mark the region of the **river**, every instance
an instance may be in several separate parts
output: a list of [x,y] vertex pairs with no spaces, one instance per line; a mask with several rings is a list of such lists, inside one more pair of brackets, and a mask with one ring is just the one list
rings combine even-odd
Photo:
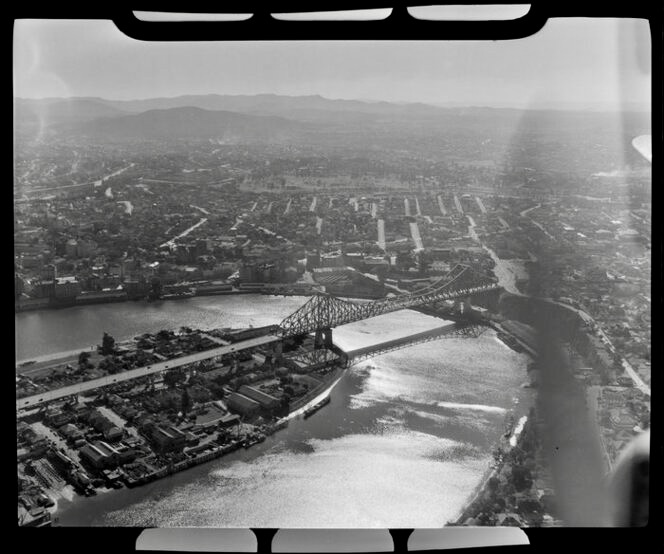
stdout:
[[[483,475],[491,459],[492,446],[503,431],[505,412],[529,391],[518,386],[525,380],[528,358],[509,349],[490,330],[477,339],[445,339],[377,357],[349,369],[331,393],[331,403],[307,419],[295,418],[285,430],[278,432],[263,443],[142,487],[109,491],[92,498],[59,499],[59,525],[89,525],[273,527],[439,527],[455,517]],[[145,332],[185,325],[201,328],[274,324],[303,304],[305,298],[244,295],[207,297],[160,303],[125,303],[16,314],[16,348],[22,358],[85,347],[100,341],[103,330],[121,340]],[[334,341],[343,348],[349,349],[398,337],[406,328],[413,333],[441,325],[441,320],[406,310],[355,323],[334,330]]]

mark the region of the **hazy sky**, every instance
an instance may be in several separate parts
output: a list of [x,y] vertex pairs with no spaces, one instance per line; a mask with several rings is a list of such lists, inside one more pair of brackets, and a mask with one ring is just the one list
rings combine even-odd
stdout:
[[539,33],[525,39],[495,42],[467,41],[445,42],[348,41],[268,42],[143,42],[126,37],[108,20],[16,20],[14,34],[14,92],[19,97],[96,96],[112,99],[130,99],[187,94],[246,94],[269,93],[296,95],[318,94],[331,98],[524,107],[580,105],[584,107],[617,108],[628,103],[650,104],[650,33],[647,20],[589,19],[551,19]]

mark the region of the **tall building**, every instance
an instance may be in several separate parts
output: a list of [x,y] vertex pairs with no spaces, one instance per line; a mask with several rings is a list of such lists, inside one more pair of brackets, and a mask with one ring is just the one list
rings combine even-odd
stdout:
[[73,275],[68,277],[64,277],[56,278],[54,293],[55,298],[73,298],[81,293],[81,286],[77,279]]
[[306,265],[308,272],[316,268],[320,267],[321,260],[320,259],[320,255],[318,251],[311,252],[306,252]]
[[40,273],[40,278],[44,280],[54,280],[57,276],[57,270],[55,264],[46,264],[41,268]]
[[239,270],[239,278],[241,282],[258,282],[258,273],[256,264],[250,263],[241,263]]

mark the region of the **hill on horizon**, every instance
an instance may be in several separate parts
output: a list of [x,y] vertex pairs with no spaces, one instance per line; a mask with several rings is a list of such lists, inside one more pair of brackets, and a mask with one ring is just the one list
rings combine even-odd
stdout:
[[193,107],[179,107],[167,109],[153,109],[134,114],[100,118],[61,126],[61,130],[66,133],[109,139],[158,139],[181,138],[215,138],[232,140],[237,139],[257,141],[285,139],[305,130],[306,126],[302,123],[274,116],[257,116],[225,111],[214,111]]

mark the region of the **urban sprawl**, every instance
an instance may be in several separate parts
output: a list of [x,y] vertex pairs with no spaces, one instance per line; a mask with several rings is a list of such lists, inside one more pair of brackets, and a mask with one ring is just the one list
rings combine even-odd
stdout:
[[[536,324],[530,315],[535,303],[562,338],[575,383],[583,388],[588,409],[598,426],[608,472],[625,444],[650,423],[651,198],[649,166],[637,163],[627,171],[608,171],[611,159],[605,151],[594,149],[587,159],[551,145],[548,154],[535,139],[501,165],[492,161],[491,145],[481,146],[479,160],[463,153],[485,144],[463,136],[440,155],[413,152],[422,145],[351,154],[348,149],[330,147],[326,153],[304,145],[234,144],[216,139],[166,143],[114,143],[103,148],[73,139],[36,142],[17,151],[15,175],[15,308],[17,312],[112,302],[174,302],[196,296],[260,293],[305,296],[319,293],[368,300],[412,292],[438,281],[459,263],[500,279],[502,297],[486,307],[486,318],[500,325],[502,339],[514,348],[531,353],[537,349]],[[314,349],[312,337],[300,337],[142,377],[21,412],[17,422],[20,525],[49,525],[56,516],[54,499],[67,487],[84,496],[102,489],[138,485],[260,441],[287,424],[287,415],[315,400],[344,370],[343,354],[331,348]],[[175,324],[171,328],[121,341],[105,334],[95,347],[51,361],[23,360],[16,364],[17,399],[140,368],[267,334],[273,329],[193,329]],[[539,426],[536,401],[515,445],[506,437],[496,448],[490,477],[456,524],[541,525],[558,523],[554,490]],[[540,369],[535,355],[528,371],[528,385],[537,391]]]

